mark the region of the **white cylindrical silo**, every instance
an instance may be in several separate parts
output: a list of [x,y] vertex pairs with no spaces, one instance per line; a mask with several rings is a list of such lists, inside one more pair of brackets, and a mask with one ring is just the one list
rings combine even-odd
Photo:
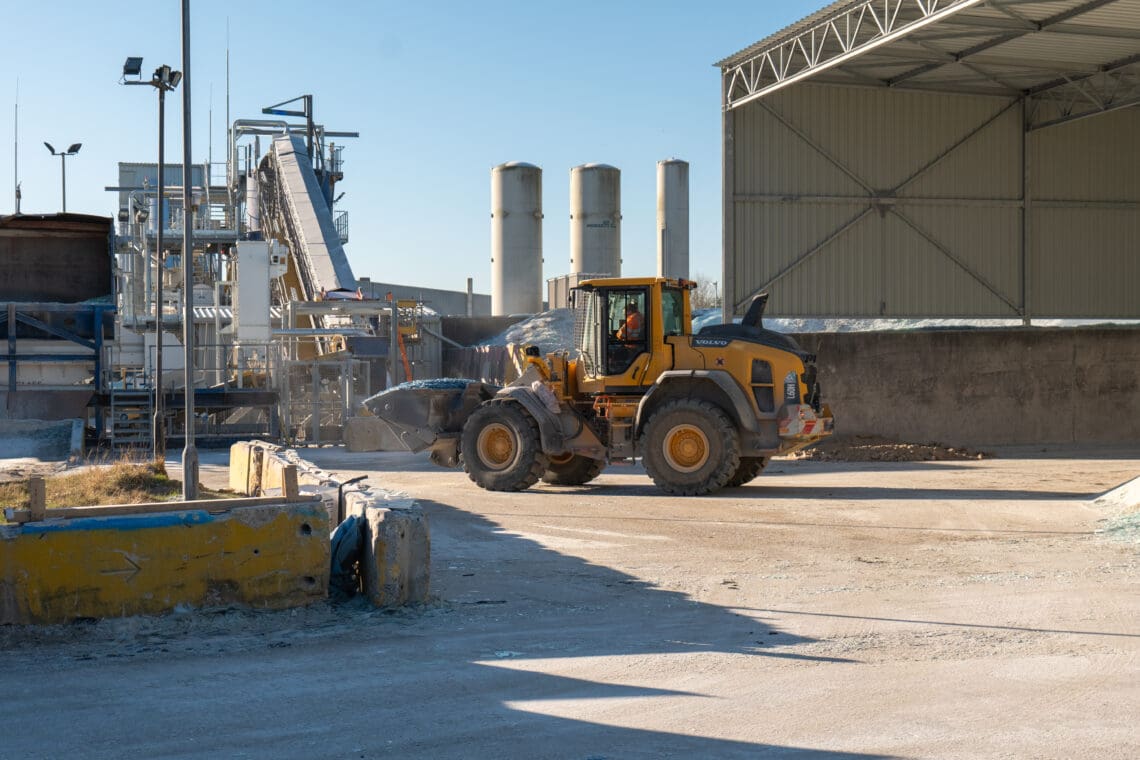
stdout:
[[494,167],[491,171],[492,311],[493,316],[540,312],[542,308],[543,271],[542,238],[542,169],[532,163],[510,162]]
[[689,162],[677,159],[669,159],[657,162],[657,274],[661,277],[689,279],[690,240],[689,219]]
[[570,170],[570,273],[604,274],[616,277],[621,276],[621,203],[620,170],[610,165],[593,163],[575,167]]

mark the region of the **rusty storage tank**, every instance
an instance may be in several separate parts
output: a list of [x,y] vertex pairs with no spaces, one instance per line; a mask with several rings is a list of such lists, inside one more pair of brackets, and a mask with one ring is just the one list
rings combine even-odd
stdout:
[[690,238],[689,219],[689,162],[677,159],[668,159],[657,162],[657,275],[663,277],[689,279]]
[[542,308],[543,274],[542,235],[542,170],[538,166],[523,162],[508,162],[491,169],[492,314],[496,316],[540,312]]
[[616,277],[621,275],[621,170],[607,164],[592,163],[573,167],[570,172],[570,273],[604,274]]

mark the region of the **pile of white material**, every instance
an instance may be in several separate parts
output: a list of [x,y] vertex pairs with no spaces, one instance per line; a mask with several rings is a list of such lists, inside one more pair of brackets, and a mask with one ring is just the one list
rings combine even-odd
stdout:
[[1093,506],[1108,510],[1110,514],[1103,527],[1098,531],[1115,539],[1131,543],[1140,544],[1140,476],[1104,494],[1093,502]]
[[[1014,328],[1023,325],[1021,319],[979,319],[945,318],[901,319],[858,318],[766,318],[762,319],[764,327],[777,332],[799,334],[845,332],[871,332],[928,330]],[[1123,321],[1058,319],[1032,320],[1033,327],[1064,327],[1068,328],[1095,325],[1123,324],[1134,325],[1139,323],[1132,321]],[[693,311],[693,328],[696,333],[704,326],[723,324],[721,309],[702,309]]]
[[543,353],[565,349],[570,351],[573,347],[573,335],[574,319],[571,310],[567,308],[560,308],[541,313],[517,323],[498,335],[484,341],[479,345],[488,346],[513,344],[518,345],[537,345]]
[[[1020,320],[1002,319],[851,319],[763,318],[763,327],[777,332],[794,334],[949,329],[978,329],[1016,327],[1022,324]],[[487,346],[512,344],[519,345],[538,345],[543,353],[562,349],[573,350],[573,313],[567,308],[547,311],[517,323],[502,333],[486,340],[479,345]],[[697,333],[705,326],[723,324],[721,308],[693,310],[693,332]],[[1037,327],[1073,327],[1100,324],[1114,324],[1103,320],[1055,320],[1034,320],[1032,324]],[[1117,322],[1115,324],[1135,324],[1136,322]]]
[[1121,485],[1092,502],[1092,506],[1107,510],[1108,516],[1098,532],[1120,541],[1125,541],[1131,544],[1140,544],[1140,476]]
[[1140,476],[1104,494],[1095,500],[1094,504],[1099,507],[1110,509],[1119,514],[1127,514],[1140,512]]

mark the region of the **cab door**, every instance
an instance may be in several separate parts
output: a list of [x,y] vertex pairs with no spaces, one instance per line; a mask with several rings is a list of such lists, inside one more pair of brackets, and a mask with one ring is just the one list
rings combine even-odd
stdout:
[[[578,386],[581,392],[589,394],[621,393],[626,390],[631,391],[639,385],[638,375],[643,375],[650,358],[650,342],[654,321],[650,315],[650,288],[628,286],[617,288],[595,288],[578,292],[579,301],[576,306],[576,344],[579,350],[578,371]],[[638,316],[631,320],[631,311]]]
[[603,318],[605,322],[603,359],[604,373],[610,377],[625,375],[630,372],[639,358],[649,353],[649,337],[652,326],[649,313],[648,292],[646,288],[624,288],[599,291],[603,297]]

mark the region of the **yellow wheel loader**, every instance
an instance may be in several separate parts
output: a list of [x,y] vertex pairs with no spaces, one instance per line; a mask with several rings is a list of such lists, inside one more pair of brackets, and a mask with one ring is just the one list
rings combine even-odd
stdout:
[[700,495],[745,484],[762,472],[770,457],[799,450],[832,434],[831,410],[821,402],[813,355],[804,352],[791,337],[762,328],[766,294],[754,298],[741,324],[716,325],[691,333],[690,281],[660,278],[609,278],[584,281],[570,295],[575,317],[575,359],[565,350],[541,356],[537,347],[527,347],[527,370],[506,388],[473,381],[434,380],[400,385],[366,401],[370,411],[387,424],[402,450],[431,450],[432,461],[445,466],[462,465],[473,482],[487,490],[518,491],[542,481],[554,485],[580,485],[593,479],[610,463],[631,463],[639,457],[656,486],[673,495]]

